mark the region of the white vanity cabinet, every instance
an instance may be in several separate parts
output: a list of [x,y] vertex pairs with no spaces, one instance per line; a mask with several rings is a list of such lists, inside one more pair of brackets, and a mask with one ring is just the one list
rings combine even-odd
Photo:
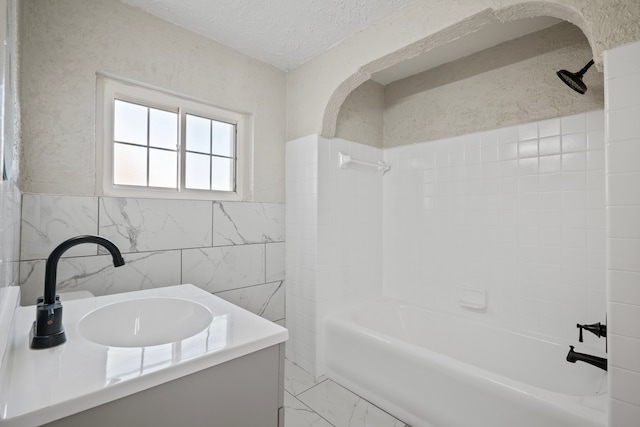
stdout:
[[[35,350],[29,348],[29,331],[35,317],[35,306],[17,307],[13,315],[11,335],[0,364],[0,427],[81,427],[282,427],[284,398],[284,344],[289,336],[286,329],[192,285],[185,284],[160,288],[81,299],[64,302],[64,324],[67,342],[51,348]],[[122,319],[133,321],[132,325]]]
[[278,344],[227,362],[87,410],[47,424],[48,427],[112,427],[116,426],[157,427],[284,427],[283,409],[284,344]]

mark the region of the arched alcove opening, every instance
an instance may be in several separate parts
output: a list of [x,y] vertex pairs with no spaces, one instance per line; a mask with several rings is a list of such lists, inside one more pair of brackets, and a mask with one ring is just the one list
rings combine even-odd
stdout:
[[347,96],[337,116],[335,136],[345,139],[379,147],[389,147],[426,141],[590,111],[604,107],[604,75],[594,68],[585,74],[584,81],[589,89],[584,96],[569,89],[556,75],[556,71],[563,69],[578,71],[592,58],[591,48],[586,38],[579,28],[570,23],[553,19],[538,19],[535,25],[528,19],[522,22],[516,21],[511,24],[522,27],[527,24],[534,29],[539,26],[550,25],[475,53],[413,73],[414,68],[403,66],[388,69],[374,75]]
[[[528,2],[497,10],[486,10],[377,60],[363,66],[336,89],[325,107],[321,135],[325,137],[341,136],[353,140],[353,135],[361,135],[356,141],[379,146],[386,145],[382,136],[375,136],[376,127],[382,117],[376,109],[381,105],[396,104],[398,92],[407,94],[412,90],[417,91],[449,85],[457,79],[472,85],[472,77],[479,75],[486,77],[491,71],[502,70],[492,77],[511,72],[521,76],[521,82],[530,81],[537,82],[535,72],[562,62],[562,68],[580,67],[593,57],[597,63],[587,84],[593,83],[589,99],[602,99],[602,75],[597,75],[596,69],[601,69],[601,52],[595,52],[583,19],[576,11],[561,5],[543,2]],[[557,110],[556,116],[573,111],[562,107],[563,102],[551,100],[533,92],[527,95],[550,105],[548,112],[529,116],[532,120],[553,117],[553,109]],[[513,119],[495,121],[497,126],[516,123],[519,116],[525,117],[533,112],[519,104],[520,112],[503,113]],[[517,86],[510,82],[501,92],[508,98],[508,91],[518,87],[527,91],[526,85]],[[584,99],[578,101],[575,95],[569,94],[565,102],[584,104]],[[483,129],[464,125],[457,133]],[[465,97],[473,98],[481,95],[463,90]],[[435,137],[451,135],[436,131]],[[550,76],[557,80],[554,69]],[[516,63],[525,68],[518,71]],[[540,55],[542,60],[534,61]]]

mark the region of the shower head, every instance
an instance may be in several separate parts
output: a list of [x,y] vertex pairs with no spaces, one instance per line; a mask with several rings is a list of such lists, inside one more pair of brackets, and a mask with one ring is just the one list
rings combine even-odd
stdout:
[[585,94],[587,90],[587,86],[582,80],[583,75],[585,74],[590,67],[594,64],[594,60],[592,58],[578,73],[572,73],[566,70],[561,70],[556,73],[559,78],[572,89],[581,94]]

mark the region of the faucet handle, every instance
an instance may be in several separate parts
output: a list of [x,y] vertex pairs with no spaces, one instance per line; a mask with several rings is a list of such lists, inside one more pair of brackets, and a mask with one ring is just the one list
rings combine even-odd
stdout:
[[576,327],[579,328],[579,342],[583,342],[583,330],[587,330],[595,335],[599,338],[608,336],[606,331],[607,327],[599,322],[592,324],[586,325],[577,324]]

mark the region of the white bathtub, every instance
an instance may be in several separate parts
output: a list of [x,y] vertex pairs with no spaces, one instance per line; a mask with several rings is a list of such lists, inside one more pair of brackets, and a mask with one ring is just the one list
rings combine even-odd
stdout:
[[329,377],[414,427],[602,427],[606,426],[607,376],[605,371],[581,362],[570,364],[565,359],[569,346],[534,338],[459,317],[427,310],[386,299],[382,299],[358,307],[348,312],[328,316],[324,324],[325,370]]

